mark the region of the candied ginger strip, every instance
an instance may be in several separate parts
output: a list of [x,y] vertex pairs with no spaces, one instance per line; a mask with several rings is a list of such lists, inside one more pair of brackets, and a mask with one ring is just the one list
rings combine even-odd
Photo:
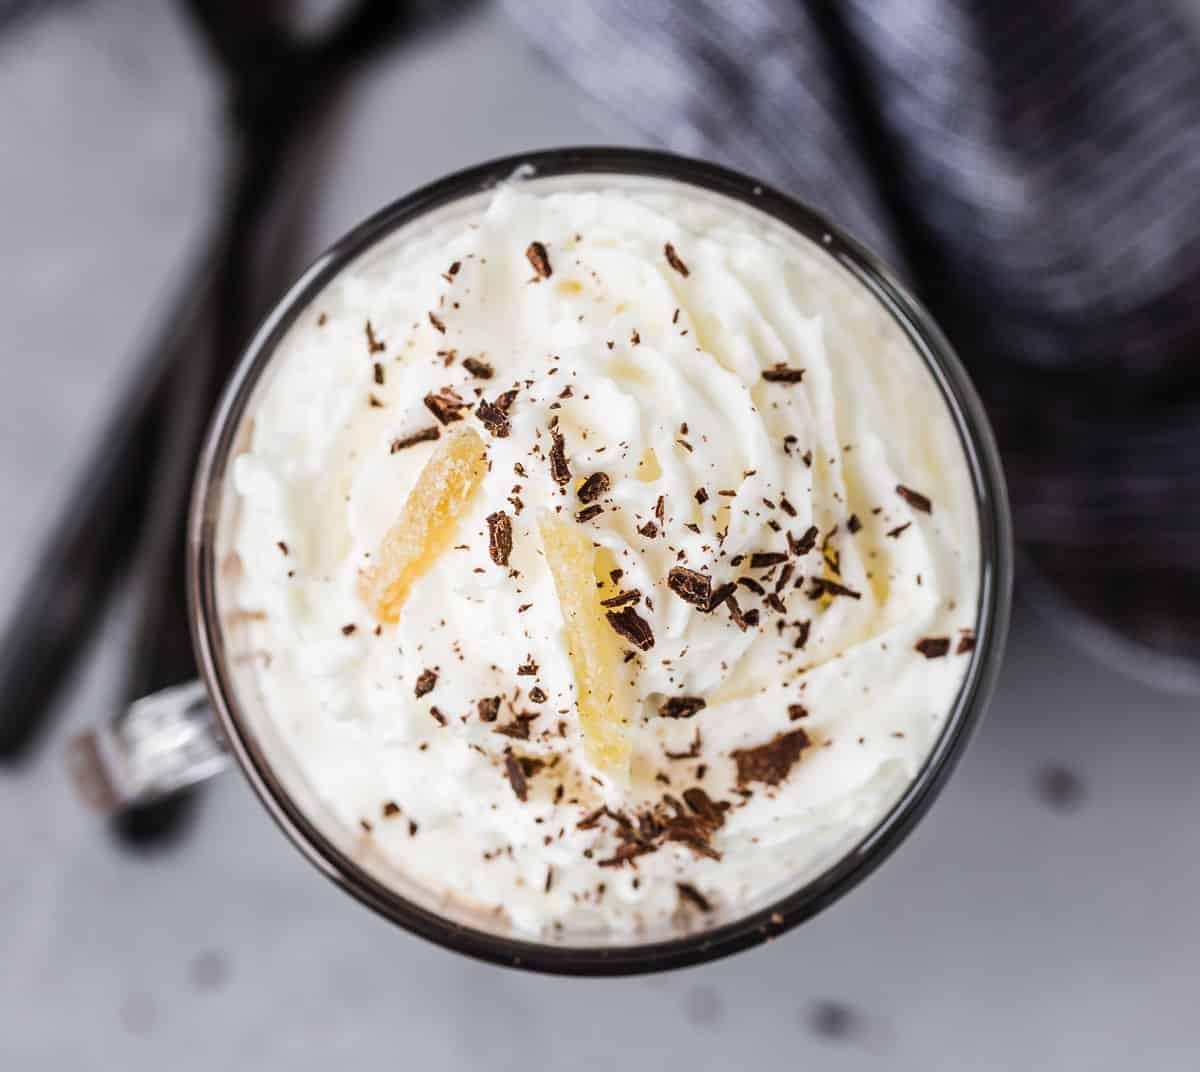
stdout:
[[442,439],[418,476],[396,521],[384,537],[372,566],[363,573],[360,594],[380,622],[394,624],[415,583],[453,542],[459,520],[473,494],[486,473],[486,447],[476,431],[468,427]]
[[628,780],[631,747],[625,733],[628,706],[623,675],[623,662],[617,636],[606,620],[597,581],[609,560],[597,553],[585,531],[573,522],[547,516],[539,524],[544,551],[554,582],[564,622],[565,637],[576,686],[578,712],[588,760],[592,765],[623,783]]

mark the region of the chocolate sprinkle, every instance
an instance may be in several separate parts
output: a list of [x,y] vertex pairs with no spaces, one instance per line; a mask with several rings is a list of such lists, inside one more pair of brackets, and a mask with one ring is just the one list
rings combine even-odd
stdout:
[[902,484],[898,484],[895,490],[911,507],[925,513],[932,513],[932,502],[928,497]]
[[559,485],[564,485],[570,481],[571,475],[565,452],[565,441],[561,433],[554,431],[552,435],[553,444],[549,456],[552,479]]
[[659,709],[659,714],[664,717],[675,719],[685,719],[690,718],[706,707],[706,702],[703,698],[688,696],[673,696],[666,700]]
[[786,561],[788,556],[783,552],[753,552],[750,557],[750,567],[753,569],[765,569],[779,564]]
[[[712,611],[712,582],[709,576],[684,567],[674,567],[669,572],[667,580],[668,587],[681,599],[705,611]],[[733,586],[729,585],[731,592]]]
[[650,625],[631,607],[627,606],[618,611],[606,610],[606,618],[611,626],[618,634],[643,651],[647,651],[654,647],[654,636]]
[[368,353],[372,355],[386,350],[386,343],[376,337],[370,319],[365,322],[365,331]]
[[825,595],[834,596],[844,596],[855,599],[861,599],[861,593],[853,590],[837,582],[828,579],[813,577],[810,581],[809,598],[818,599]]
[[390,447],[390,453],[394,454],[422,442],[433,441],[440,438],[440,429],[435,425],[420,430],[407,436],[393,440]]
[[527,781],[520,762],[514,754],[510,752],[505,757],[505,771],[513,790],[519,801],[523,802],[527,801]]
[[767,382],[788,384],[801,383],[805,370],[788,366],[779,362],[771,369],[763,370],[762,377]]
[[462,362],[463,367],[473,376],[480,379],[491,379],[493,375],[493,370],[492,366],[477,358],[473,357],[465,357]]
[[438,671],[432,668],[427,668],[420,673],[416,680],[414,690],[415,696],[419,698],[427,694],[433,690],[438,680]]
[[587,477],[577,491],[577,496],[581,502],[587,504],[592,503],[610,490],[611,483],[610,478],[603,472],[596,472]]
[[493,562],[500,566],[508,566],[513,543],[513,533],[511,520],[504,511],[498,511],[487,516],[487,522],[489,529],[489,553]]
[[441,392],[427,394],[423,400],[424,404],[441,424],[445,425],[463,419],[461,411],[468,405],[450,388],[443,388]]
[[754,748],[734,750],[731,754],[737,768],[737,782],[740,787],[745,787],[754,781],[773,786],[777,785],[787,777],[791,769],[811,743],[809,736],[802,728],[788,732],[779,734],[767,743]]
[[607,599],[601,600],[601,605],[605,607],[619,607],[628,604],[637,604],[641,598],[641,592],[637,589],[632,589]]
[[549,278],[553,272],[545,245],[539,241],[532,241],[526,250],[525,255],[539,278]]
[[493,403],[481,399],[476,408],[476,416],[492,435],[498,438],[508,438],[511,428],[509,419],[501,409]]
[[671,243],[664,244],[664,254],[669,265],[686,278],[690,273],[687,266],[678,255],[674,247]]
[[496,696],[480,699],[477,703],[477,710],[480,720],[485,723],[490,723],[496,720],[500,706],[500,697]]
[[815,546],[820,532],[815,525],[810,527],[799,539],[795,539],[789,531],[787,538],[789,547],[792,554],[798,557],[810,553]]
[[928,659],[932,659],[945,656],[950,648],[950,639],[946,637],[926,637],[919,640],[914,648]]

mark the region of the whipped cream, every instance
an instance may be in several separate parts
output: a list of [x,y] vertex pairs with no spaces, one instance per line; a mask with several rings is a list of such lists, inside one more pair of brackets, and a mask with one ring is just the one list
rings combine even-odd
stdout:
[[[444,210],[377,245],[330,284],[288,332],[250,406],[221,538],[228,553],[220,603],[231,645],[245,653],[241,705],[289,790],[332,840],[407,895],[477,925],[548,940],[635,940],[733,918],[826,868],[873,828],[917,773],[952,708],[971,656],[980,580],[976,500],[959,436],[932,376],[885,308],[820,247],[746,206],[672,182],[608,178],[561,189],[521,181]],[[626,781],[593,769],[585,756],[562,614],[538,529],[548,514],[580,526],[620,575],[608,578],[628,688],[631,773]],[[416,583],[395,625],[380,624],[362,599],[362,579],[432,452],[469,424],[487,444],[488,468],[448,548]],[[488,520],[503,511],[511,524],[511,554],[499,565]],[[494,405],[499,399],[508,426],[498,435]]]

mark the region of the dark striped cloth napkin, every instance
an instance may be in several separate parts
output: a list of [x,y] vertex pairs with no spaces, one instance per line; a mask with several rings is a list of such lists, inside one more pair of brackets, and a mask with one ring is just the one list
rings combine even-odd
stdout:
[[889,260],[934,312],[971,370],[989,407],[1006,461],[1025,586],[1054,602],[1075,634],[1104,656],[1167,688],[1200,690],[1200,51],[1194,26],[1167,0],[609,0],[508,0],[508,10],[554,65],[670,149],[731,164],[810,201]]

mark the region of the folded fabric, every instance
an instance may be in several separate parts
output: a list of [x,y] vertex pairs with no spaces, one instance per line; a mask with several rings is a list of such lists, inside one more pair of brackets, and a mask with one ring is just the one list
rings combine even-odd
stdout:
[[1170,0],[1010,0],[738,0],[508,0],[510,14],[562,71],[673,150],[716,160],[753,173],[812,203],[890,262],[930,308],[957,347],[983,394],[1002,445],[1027,587],[1052,597],[1076,636],[1164,687],[1200,690],[1200,44]]

